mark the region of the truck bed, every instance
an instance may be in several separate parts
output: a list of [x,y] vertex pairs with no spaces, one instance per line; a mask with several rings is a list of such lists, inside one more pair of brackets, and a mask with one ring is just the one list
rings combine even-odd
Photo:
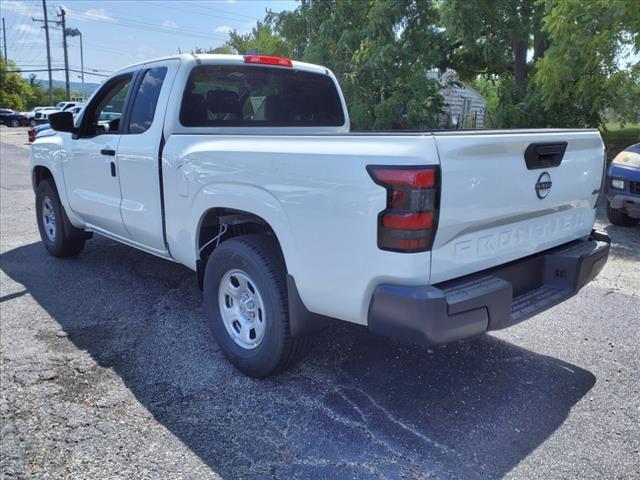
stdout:
[[[269,132],[259,129],[206,129],[192,133],[174,133],[166,140],[163,171],[167,214],[167,237],[173,257],[188,265],[195,265],[194,239],[184,237],[198,221],[198,216],[212,204],[257,212],[274,228],[285,252],[288,270],[295,277],[302,300],[310,311],[365,324],[369,296],[378,283],[434,284],[502,264],[590,235],[602,175],[604,148],[598,130],[553,129],[327,133]],[[386,208],[386,192],[367,174],[368,165],[439,165],[441,179],[436,239],[431,251],[404,255],[380,250],[376,243],[378,214]],[[529,144],[567,142],[561,164],[542,169],[528,169],[524,156]],[[545,199],[537,198],[536,187],[540,174],[547,171],[553,184]]]

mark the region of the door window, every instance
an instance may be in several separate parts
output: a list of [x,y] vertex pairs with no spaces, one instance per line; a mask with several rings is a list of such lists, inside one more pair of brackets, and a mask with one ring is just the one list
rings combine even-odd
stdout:
[[96,98],[88,108],[85,117],[84,135],[89,136],[98,135],[106,133],[120,133],[120,121],[131,85],[132,75],[128,74],[114,79],[102,88],[104,90],[99,92]]
[[149,69],[145,72],[137,90],[130,116],[128,133],[137,134],[142,133],[149,129],[153,121],[157,103],[165,76],[167,72],[167,67],[157,67]]

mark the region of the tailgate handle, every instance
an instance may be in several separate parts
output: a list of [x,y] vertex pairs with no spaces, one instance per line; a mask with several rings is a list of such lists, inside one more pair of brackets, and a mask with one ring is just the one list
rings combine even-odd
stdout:
[[554,143],[533,143],[528,146],[524,154],[526,165],[529,170],[556,167],[560,165],[567,147],[567,142],[558,142]]

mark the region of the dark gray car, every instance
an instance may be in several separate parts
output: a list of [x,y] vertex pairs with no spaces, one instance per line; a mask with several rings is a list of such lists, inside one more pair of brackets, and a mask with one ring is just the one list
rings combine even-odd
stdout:
[[16,127],[23,126],[28,124],[28,118],[21,113],[8,109],[0,109],[0,123],[12,127]]

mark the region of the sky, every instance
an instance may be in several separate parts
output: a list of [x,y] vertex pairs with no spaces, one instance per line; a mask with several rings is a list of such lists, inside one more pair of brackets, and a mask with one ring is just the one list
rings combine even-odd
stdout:
[[[245,0],[191,1],[141,0],[137,1],[121,0],[80,1],[70,0],[46,0],[49,21],[58,21],[57,13],[62,6],[66,12],[66,28],[77,28],[82,33],[84,57],[85,81],[99,83],[109,74],[130,64],[178,52],[190,52],[197,47],[204,48],[221,46],[228,38],[228,32],[234,29],[242,33],[250,31],[257,21],[263,19],[267,8],[277,12],[296,9],[296,1],[276,0]],[[47,65],[45,35],[42,23],[34,22],[32,18],[43,19],[43,9],[42,0],[0,0],[0,14],[5,20],[8,58],[14,61],[23,71],[45,69]],[[64,59],[61,28],[51,28],[50,33],[52,68],[64,68]],[[70,73],[70,80],[79,82],[80,60],[79,37],[67,37],[70,69],[79,71]],[[53,79],[64,80],[64,71],[53,72]],[[46,72],[35,72],[41,80],[48,78]]]

